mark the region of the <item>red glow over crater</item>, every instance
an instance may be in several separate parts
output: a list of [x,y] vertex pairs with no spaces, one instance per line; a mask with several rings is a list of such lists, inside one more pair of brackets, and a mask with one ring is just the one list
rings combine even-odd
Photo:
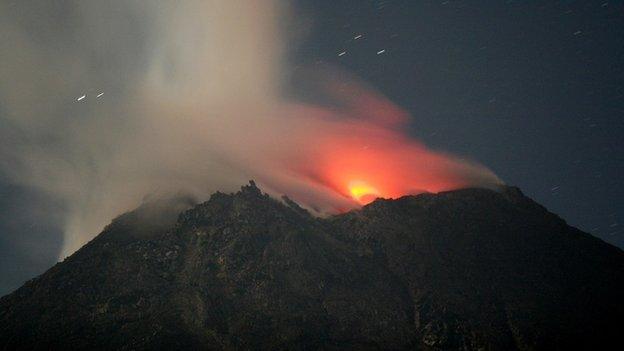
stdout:
[[351,196],[357,201],[363,204],[366,204],[372,201],[380,195],[379,191],[365,182],[357,180],[358,181],[353,181],[349,183],[348,188]]
[[251,149],[267,162],[258,162],[263,166],[258,179],[277,195],[284,194],[316,213],[321,214],[339,213],[360,207],[380,198],[395,198],[427,192],[434,193],[468,187],[496,187],[501,182],[496,175],[484,166],[450,154],[430,149],[406,132],[409,123],[414,121],[408,114],[386,99],[354,82],[327,87],[332,103],[327,106],[296,104],[285,105],[275,114],[280,116],[279,123],[269,123],[275,138],[266,141],[263,148]]
[[326,189],[324,195],[305,201],[308,194],[300,196],[301,202],[324,208],[329,212],[340,212],[367,204],[378,198],[395,198],[427,192],[438,192],[473,186],[493,186],[501,183],[497,176],[481,165],[441,152],[431,150],[418,141],[405,134],[405,126],[409,120],[408,115],[383,98],[371,93],[359,90],[348,95],[358,97],[347,101],[341,110],[330,110],[306,106],[297,106],[295,113],[306,121],[305,128],[297,137],[296,155],[289,159],[289,163],[301,181],[314,185],[316,189]]
[[455,160],[449,156],[430,151],[417,142],[406,138],[396,131],[365,126],[351,126],[347,128],[355,134],[351,135],[330,136],[323,143],[325,151],[316,157],[320,162],[315,167],[316,179],[343,195],[351,198],[361,204],[366,204],[379,197],[388,198],[395,198],[405,195],[426,192],[437,192],[465,187],[477,180],[472,173],[472,166]]

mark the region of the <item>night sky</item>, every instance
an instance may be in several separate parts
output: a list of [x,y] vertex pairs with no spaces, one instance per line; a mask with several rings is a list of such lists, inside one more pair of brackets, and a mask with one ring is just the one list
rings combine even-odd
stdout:
[[[624,7],[622,2],[587,1],[573,2],[473,1],[338,1],[299,0],[294,2],[295,20],[309,24],[289,53],[289,59],[296,69],[323,66],[337,67],[362,79],[412,115],[410,134],[434,149],[451,152],[486,165],[508,184],[520,187],[524,193],[577,227],[619,247],[624,247],[624,181]],[[54,264],[61,244],[60,222],[63,205],[34,190],[12,184],[0,174],[0,294],[8,292]],[[57,207],[59,215],[34,216],[40,207],[44,211]]]
[[524,193],[564,218],[567,222],[620,247],[624,247],[624,205],[622,201],[624,194],[624,18],[623,2],[422,1],[303,1],[303,6],[314,20],[314,32],[298,49],[295,61],[310,64],[328,63],[340,66],[366,80],[413,116],[411,133],[431,147],[463,155],[487,165],[508,184],[520,187]]

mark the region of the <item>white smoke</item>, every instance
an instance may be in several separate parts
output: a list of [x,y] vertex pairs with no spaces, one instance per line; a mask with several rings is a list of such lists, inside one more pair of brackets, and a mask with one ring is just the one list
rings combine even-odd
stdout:
[[[67,207],[62,258],[70,254],[94,236],[115,216],[137,206],[145,195],[187,192],[203,197],[216,190],[231,191],[253,177],[276,193],[285,192],[309,205],[329,209],[354,207],[354,202],[330,187],[310,181],[288,165],[311,164],[310,156],[321,150],[313,144],[322,139],[329,143],[355,131],[365,134],[378,127],[367,125],[360,128],[337,122],[331,112],[313,108],[294,108],[280,96],[282,82],[289,71],[282,59],[287,48],[282,24],[289,22],[288,10],[274,0],[180,1],[157,0],[143,1],[109,0],[0,2],[0,171],[16,183],[35,188],[62,200]],[[498,182],[497,178],[483,167],[450,159],[444,167],[466,175],[474,183]],[[386,139],[393,139],[396,132],[385,132],[377,144],[387,146]],[[369,104],[376,99],[365,95]]]
[[155,1],[125,1],[1,2],[0,7],[0,137],[0,168],[14,182],[35,187],[64,199],[68,206],[63,256],[70,254],[91,238],[116,215],[137,205],[146,194],[185,191],[206,194],[218,189],[231,190],[252,176],[232,165],[236,158],[231,155],[245,152],[238,144],[253,137],[262,118],[270,116],[270,109],[276,104],[282,43],[277,25],[285,14],[274,1],[251,2],[244,0],[212,1]]

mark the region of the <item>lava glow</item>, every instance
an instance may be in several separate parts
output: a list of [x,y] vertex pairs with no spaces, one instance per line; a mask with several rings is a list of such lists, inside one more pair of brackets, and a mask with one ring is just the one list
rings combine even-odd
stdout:
[[353,181],[349,183],[349,191],[352,197],[360,203],[365,204],[371,201],[375,198],[380,195],[379,191],[375,188],[362,181]]
[[488,169],[478,164],[444,153],[431,150],[405,133],[405,127],[411,119],[406,113],[382,97],[362,88],[341,92],[341,108],[329,109],[316,106],[294,106],[294,110],[289,111],[298,125],[287,127],[288,132],[296,141],[290,143],[291,155],[286,158],[286,165],[295,175],[297,184],[313,190],[299,193],[300,187],[289,188],[279,185],[273,188],[287,194],[308,207],[331,213],[341,212],[367,204],[378,198],[395,198],[427,192],[434,193],[468,187],[495,187],[502,182]]

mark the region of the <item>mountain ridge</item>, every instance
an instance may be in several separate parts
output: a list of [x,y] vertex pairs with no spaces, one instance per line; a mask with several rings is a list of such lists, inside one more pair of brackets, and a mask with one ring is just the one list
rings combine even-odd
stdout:
[[167,204],[145,205],[114,220],[103,232],[70,257],[0,300],[0,348],[96,348],[135,349],[185,347],[201,349],[506,349],[510,350],[557,349],[582,345],[593,348],[617,340],[618,330],[612,323],[624,317],[624,309],[617,297],[624,286],[624,252],[573,227],[512,187],[503,187],[498,191],[476,188],[390,199],[379,199],[355,211],[317,219],[288,198],[278,201],[261,192],[252,182],[235,194],[214,193],[207,202],[195,205],[187,199]]

